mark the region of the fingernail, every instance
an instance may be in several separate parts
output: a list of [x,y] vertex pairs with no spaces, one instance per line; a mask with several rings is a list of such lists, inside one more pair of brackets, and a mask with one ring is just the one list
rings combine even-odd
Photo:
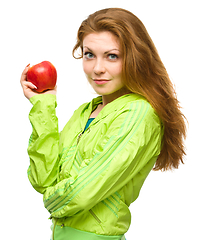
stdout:
[[33,83],[34,89],[37,89],[37,85],[36,87]]
[[26,67],[27,67],[31,65],[29,63]]

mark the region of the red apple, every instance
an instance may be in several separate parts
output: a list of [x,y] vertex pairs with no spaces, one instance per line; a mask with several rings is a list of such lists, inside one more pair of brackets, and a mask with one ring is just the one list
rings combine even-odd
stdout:
[[57,72],[55,67],[48,61],[44,61],[40,63],[35,65],[30,68],[29,69],[27,73],[27,81],[29,81],[33,83],[37,88],[36,91],[38,92],[42,92],[46,90],[53,89],[55,87],[57,79]]

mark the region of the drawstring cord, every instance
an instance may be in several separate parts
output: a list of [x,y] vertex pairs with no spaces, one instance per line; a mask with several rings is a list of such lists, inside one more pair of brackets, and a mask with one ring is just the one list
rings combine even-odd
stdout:
[[[53,225],[52,232],[52,237],[51,235],[52,239],[50,240],[55,240],[55,236],[54,238],[55,234],[55,228],[57,224],[58,219],[57,218],[53,218],[51,217],[48,219],[52,219],[52,224],[53,222],[52,227]],[[62,229],[64,226],[64,224],[62,224],[61,227]]]
[[55,228],[57,224],[57,220],[59,219],[52,219],[53,222],[54,220],[54,224],[52,234],[52,240],[56,239],[54,238],[55,232]]

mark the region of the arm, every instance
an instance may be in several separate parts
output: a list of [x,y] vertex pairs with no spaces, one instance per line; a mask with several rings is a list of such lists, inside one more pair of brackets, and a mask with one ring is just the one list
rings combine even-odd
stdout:
[[31,83],[27,81],[27,73],[30,66],[28,64],[22,73],[20,81],[25,97],[34,105],[29,115],[29,118],[33,128],[33,131],[29,143],[28,152],[30,159],[30,166],[28,170],[28,176],[31,183],[34,188],[39,192],[43,193],[45,188],[52,185],[56,183],[56,171],[58,160],[58,144],[59,140],[58,129],[58,124],[57,119],[55,114],[56,100],[55,96],[56,94],[56,87],[52,90],[48,90],[41,94],[36,92],[36,86]]
[[56,95],[47,94],[45,95],[41,94],[30,98],[30,102],[34,105],[33,106],[29,114],[29,118],[33,128],[32,134],[30,138],[28,149],[28,153],[30,158],[30,166],[28,170],[28,177],[32,185],[38,192],[43,193],[47,187],[51,186],[55,184],[57,180],[57,172],[59,160],[59,144],[58,121],[55,111],[56,103]]
[[[68,217],[89,210],[98,203],[105,199],[115,192],[119,190],[135,177],[141,170],[145,180],[145,178],[153,166],[160,152],[161,144],[162,132],[160,120],[148,103],[141,103],[135,108],[125,111],[116,118],[111,125],[104,136],[102,136],[99,142],[95,147],[94,156],[88,164],[81,168],[77,178],[73,179],[72,177],[63,180],[54,186],[47,189],[44,195],[44,204],[53,217],[59,218],[62,217]],[[148,171],[143,169],[148,167]],[[86,162],[84,158],[82,162]]]

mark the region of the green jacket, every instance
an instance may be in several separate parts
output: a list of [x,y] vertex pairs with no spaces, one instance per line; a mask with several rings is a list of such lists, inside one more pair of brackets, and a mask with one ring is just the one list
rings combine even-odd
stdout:
[[33,106],[30,112],[29,117],[33,130],[29,143],[28,152],[30,159],[30,166],[28,170],[28,177],[33,187],[39,192],[43,194],[43,199],[45,207],[50,213],[57,225],[57,231],[72,230],[72,229],[88,235],[84,239],[93,239],[88,233],[107,238],[94,238],[96,239],[121,239],[121,237],[128,229],[130,225],[131,217],[129,206],[138,196],[144,181],[154,165],[160,152],[163,133],[162,123],[152,107],[145,99],[136,94],[128,94],[118,98],[105,106],[83,134],[83,131],[91,113],[102,101],[102,97],[97,97],[90,102],[82,105],[77,109],[60,134],[58,130],[58,121],[55,110],[56,106],[56,96],[48,94],[44,95],[36,95],[30,99]]

